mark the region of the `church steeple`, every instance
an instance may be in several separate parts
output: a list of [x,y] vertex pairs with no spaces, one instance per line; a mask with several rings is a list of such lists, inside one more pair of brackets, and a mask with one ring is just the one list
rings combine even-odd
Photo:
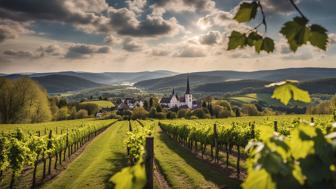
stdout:
[[185,95],[186,94],[191,94],[190,91],[189,77],[189,73],[187,76],[187,87]]

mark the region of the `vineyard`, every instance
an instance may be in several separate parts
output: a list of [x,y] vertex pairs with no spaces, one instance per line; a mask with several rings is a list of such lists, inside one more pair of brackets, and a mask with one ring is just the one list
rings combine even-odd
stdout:
[[[56,122],[43,124],[11,125],[1,126],[2,132],[0,136],[0,168],[1,188],[14,188],[18,179],[23,186],[20,185],[16,187],[21,187],[33,188],[42,183],[50,176],[52,175],[52,172],[62,166],[62,162],[71,159],[71,156],[79,150],[86,143],[102,132],[111,125],[113,124],[113,120],[104,121],[84,120],[79,121],[61,122]],[[38,170],[42,175],[38,175]],[[31,177],[30,182],[28,177]]]
[[134,120],[126,121],[86,119],[82,120],[53,122],[43,124],[7,125],[2,125],[0,153],[1,166],[1,188],[118,188],[241,188],[296,188],[335,188],[335,130],[334,117],[330,115],[321,116],[293,115],[281,116],[245,117],[238,118],[191,120],[180,119],[172,120]]
[[[334,117],[330,116],[326,116],[310,117],[308,121],[306,116],[302,117],[294,116],[277,117],[259,117],[255,119],[251,118],[218,120],[190,120],[162,121],[158,123],[161,128],[169,137],[193,151],[197,154],[201,154],[201,158],[207,155],[217,164],[220,164],[221,159],[219,155],[224,153],[225,160],[222,162],[227,168],[233,164],[230,160],[230,155],[236,158],[234,166],[236,170],[237,179],[241,179],[241,159],[248,159],[246,164],[243,168],[245,173],[247,168],[247,178],[244,177],[243,188],[253,188],[257,185],[261,188],[298,188],[302,187],[313,188],[319,187],[326,188],[335,188],[335,133]],[[320,171],[324,174],[315,174],[314,171]],[[256,180],[257,177],[266,179]],[[321,167],[309,167],[318,165]]]

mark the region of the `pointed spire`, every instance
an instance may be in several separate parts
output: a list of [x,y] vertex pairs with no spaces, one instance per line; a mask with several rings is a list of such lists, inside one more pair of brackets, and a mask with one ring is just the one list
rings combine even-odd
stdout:
[[172,96],[176,95],[175,94],[175,91],[173,87]]
[[187,76],[187,87],[185,95],[186,94],[191,94],[190,91],[189,77],[189,73]]

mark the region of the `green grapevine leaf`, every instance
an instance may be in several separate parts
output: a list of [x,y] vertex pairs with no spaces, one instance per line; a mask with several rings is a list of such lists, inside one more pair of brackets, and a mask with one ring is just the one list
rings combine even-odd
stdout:
[[306,27],[307,23],[307,20],[301,17],[295,17],[293,20],[286,23],[285,23],[280,32],[285,36],[290,46],[290,49],[295,52],[298,48],[299,47],[306,43],[309,39],[310,34],[309,30],[310,29]]
[[246,189],[260,188],[260,189],[264,188],[265,189],[274,189],[276,188],[276,184],[273,181],[271,175],[268,174],[264,169],[260,169],[249,173],[245,181],[242,185],[243,188]]
[[244,47],[246,43],[246,37],[245,35],[241,33],[236,31],[232,31],[232,32],[229,38],[228,49],[229,50],[235,49],[239,47]]
[[137,161],[139,162],[135,165],[131,167],[128,167],[124,168],[119,172],[114,175],[110,180],[111,181],[115,184],[115,189],[143,189],[146,184],[146,177],[145,168],[142,164],[142,161]]
[[269,53],[274,51],[274,43],[273,39],[267,37],[265,38],[264,39],[262,43],[262,50],[267,51],[265,52]]
[[301,158],[305,158],[308,154],[313,152],[314,142],[311,140],[305,140],[305,138],[309,138],[309,135],[304,131],[313,130],[315,129],[307,127],[305,130],[298,129],[293,131],[291,134],[291,139],[289,143],[289,144],[291,148],[293,157],[297,159]]
[[262,36],[260,35],[256,32],[252,32],[248,35],[247,40],[247,44],[252,47],[252,46],[256,45],[255,44],[258,40],[262,40]]
[[267,87],[270,87],[275,86],[275,88],[273,92],[272,98],[280,100],[280,102],[284,104],[285,105],[287,105],[291,99],[307,103],[311,102],[311,100],[310,96],[308,92],[298,88],[294,83],[294,82],[289,80],[287,81],[281,82],[268,85]]
[[258,4],[255,2],[247,3],[249,2],[245,2],[240,5],[239,9],[234,18],[236,20],[239,22],[246,22],[250,21],[250,20],[255,18],[257,12]]
[[311,28],[309,39],[310,43],[314,46],[324,50],[326,50],[327,45],[328,41],[328,36],[326,32],[328,31],[320,25],[312,25]]

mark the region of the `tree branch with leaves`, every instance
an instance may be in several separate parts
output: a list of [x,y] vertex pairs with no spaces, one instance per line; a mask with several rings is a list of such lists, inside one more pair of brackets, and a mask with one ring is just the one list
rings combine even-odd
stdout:
[[[275,47],[274,40],[269,37],[264,37],[267,32],[267,28],[266,13],[260,0],[255,0],[251,2],[242,2],[239,6],[238,10],[234,17],[234,19],[240,23],[246,23],[250,22],[255,19],[258,13],[262,14],[261,15],[261,22],[254,27],[250,30],[244,33],[237,31],[232,31],[229,37],[228,50],[247,47],[254,47],[256,52],[259,53],[262,51],[269,53],[274,52]],[[326,51],[328,42],[328,37],[327,30],[323,27],[317,24],[310,24],[308,19],[299,8],[293,0],[288,0],[295,10],[300,16],[295,17],[290,21],[284,23],[280,31],[281,34],[286,38],[290,48],[291,52],[296,52],[298,48],[305,44],[308,44],[308,42],[313,46]],[[261,35],[258,29],[262,26],[264,26],[264,35]]]

